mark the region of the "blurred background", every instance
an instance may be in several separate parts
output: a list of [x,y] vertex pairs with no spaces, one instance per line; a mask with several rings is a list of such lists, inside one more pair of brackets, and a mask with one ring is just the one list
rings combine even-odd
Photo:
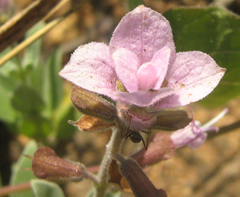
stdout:
[[[100,133],[84,133],[66,122],[70,120],[78,120],[81,115],[72,105],[70,99],[70,92],[72,85],[58,76],[58,72],[68,61],[72,52],[80,45],[93,41],[108,43],[114,29],[123,16],[141,1],[128,0],[106,0],[78,1],[62,0],[63,4],[53,12],[48,11],[42,21],[36,23],[32,28],[26,29],[24,34],[7,45],[5,49],[1,51],[0,58],[5,55],[16,46],[44,27],[44,22],[49,23],[73,9],[80,7],[55,26],[42,37],[0,67],[0,165],[1,187],[9,185],[12,180],[12,166],[18,161],[24,147],[32,140],[36,140],[39,147],[48,146],[54,149],[59,156],[74,161],[78,161],[88,166],[95,166],[100,163],[105,151],[105,146],[109,139],[110,132]],[[206,196],[217,197],[238,197],[240,192],[240,148],[240,128],[222,135],[217,134],[206,141],[199,149],[195,150],[184,148],[177,150],[175,156],[169,160],[157,164],[146,169],[147,174],[157,188],[162,188],[167,192],[169,197],[182,197],[193,196],[202,197]],[[181,6],[205,7],[211,5],[223,6],[238,15],[240,14],[240,0],[227,1],[199,0],[144,0],[145,5],[163,14],[169,9]],[[238,97],[229,101],[226,105],[211,109],[197,103],[192,106],[194,110],[194,118],[204,123],[216,116],[225,107],[229,107],[229,113],[218,122],[216,126],[224,126],[239,120],[240,98]],[[34,2],[29,0],[0,0],[0,24],[2,25]],[[91,188],[91,182],[87,180],[78,183],[68,182],[60,185],[63,189],[67,197],[78,197],[86,195]],[[135,145],[129,140],[125,141],[123,151],[126,157],[144,146],[140,143]],[[21,30],[31,22],[31,18],[24,24],[18,24]],[[27,176],[33,172],[25,171]],[[1,41],[0,46],[5,43]],[[123,196],[131,195],[127,193]]]

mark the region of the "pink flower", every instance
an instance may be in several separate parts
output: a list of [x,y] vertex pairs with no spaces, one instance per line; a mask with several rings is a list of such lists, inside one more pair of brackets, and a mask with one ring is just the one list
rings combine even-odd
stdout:
[[[172,31],[169,23],[162,15],[155,11],[142,5],[127,14],[120,22],[116,28],[110,41],[109,45],[94,42],[81,46],[73,53],[69,62],[60,72],[60,76],[85,89],[93,92],[107,96],[116,101],[126,104],[126,109],[118,109],[118,115],[124,122],[132,120],[131,124],[134,124],[134,117],[136,126],[130,129],[136,129],[142,126],[138,124],[145,118],[145,112],[147,119],[147,124],[143,128],[148,128],[157,120],[152,114],[153,111],[158,111],[188,105],[189,103],[197,101],[208,95],[218,84],[224,74],[225,70],[217,65],[215,61],[207,54],[197,51],[176,53],[173,38]],[[145,108],[143,113],[137,112],[130,106],[137,106],[142,109]],[[129,116],[129,107],[133,112]],[[127,114],[127,118],[122,117]]]
[[[211,57],[204,53],[196,51],[176,53],[171,28],[169,23],[161,14],[143,6],[139,6],[123,18],[116,28],[111,39],[109,46],[103,43],[97,43],[93,42],[79,47],[73,54],[69,62],[60,73],[62,77],[81,87],[94,92],[108,96],[114,100],[126,102],[140,106],[149,106],[153,104],[158,108],[169,108],[187,105],[192,102],[200,100],[211,92],[217,85],[224,74],[225,70],[217,65]],[[119,91],[117,85],[118,80],[122,83],[126,90],[126,92]]]
[[195,149],[201,146],[205,141],[207,137],[207,132],[215,131],[215,132],[219,131],[217,127],[212,127],[213,123],[214,124],[228,112],[228,110],[226,107],[220,114],[213,119],[209,121],[209,122],[202,126],[201,127],[201,123],[198,121],[192,121],[188,126],[183,129],[178,130],[174,132],[171,134],[171,138],[174,144],[176,149],[185,146],[189,146],[189,148],[194,149]]

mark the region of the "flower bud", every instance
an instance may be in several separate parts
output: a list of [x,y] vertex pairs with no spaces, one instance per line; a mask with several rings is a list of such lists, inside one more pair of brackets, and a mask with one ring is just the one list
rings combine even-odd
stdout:
[[172,131],[180,129],[186,127],[192,120],[193,113],[191,109],[187,106],[183,107],[181,107],[164,110],[160,110],[155,112],[157,118],[155,122],[151,127],[153,129],[159,129],[168,131]]
[[116,159],[121,162],[119,169],[124,178],[126,179],[132,190],[135,196],[140,197],[144,196],[159,197],[167,197],[166,193],[164,190],[155,188],[155,187],[152,182],[151,182],[138,164],[132,159],[125,159],[120,155],[116,155]]
[[86,172],[85,168],[82,164],[69,161],[61,158],[56,155],[55,151],[50,148],[46,147],[41,147],[43,148],[38,149],[35,153],[32,160],[32,169],[36,177],[37,177],[41,179],[54,180],[64,180],[79,181],[86,176]]
[[100,118],[105,120],[112,121],[115,119],[117,113],[114,104],[111,103],[107,100],[101,96],[97,94],[77,86],[73,86],[71,93],[71,99],[76,108],[83,113],[86,114]]

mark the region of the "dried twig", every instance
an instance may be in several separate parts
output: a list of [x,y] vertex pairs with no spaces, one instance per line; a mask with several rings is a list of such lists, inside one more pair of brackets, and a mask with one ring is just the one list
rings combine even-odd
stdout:
[[8,21],[0,28],[0,44],[1,42],[0,48],[0,52],[15,41],[19,40],[25,33],[30,28],[44,17],[59,1],[60,0],[50,0],[52,1],[46,0],[38,0],[36,1],[35,1],[25,9]]
[[[15,56],[35,41],[51,30],[54,27],[71,14],[82,6],[87,0],[83,0],[85,1],[82,1],[77,4],[71,9],[62,16],[55,19],[47,24],[41,29],[37,32],[27,39],[25,40],[13,49],[2,58],[0,60],[0,66],[4,64],[7,61]],[[0,37],[0,41],[1,43],[1,39]]]

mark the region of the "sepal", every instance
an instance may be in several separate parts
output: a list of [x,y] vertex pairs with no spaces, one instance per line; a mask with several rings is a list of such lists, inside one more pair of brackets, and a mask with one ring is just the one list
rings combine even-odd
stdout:
[[186,107],[180,107],[171,109],[161,110],[157,112],[152,112],[156,114],[157,118],[153,125],[150,127],[153,129],[159,129],[169,131],[173,131],[186,127],[192,120],[193,114],[191,108],[190,109],[187,105]]
[[117,113],[114,104],[113,104],[106,99],[104,98],[100,95],[96,93],[89,91],[78,86],[73,86],[71,92],[71,99],[76,108],[83,113],[86,114],[100,118],[106,120],[113,121],[115,118]]

